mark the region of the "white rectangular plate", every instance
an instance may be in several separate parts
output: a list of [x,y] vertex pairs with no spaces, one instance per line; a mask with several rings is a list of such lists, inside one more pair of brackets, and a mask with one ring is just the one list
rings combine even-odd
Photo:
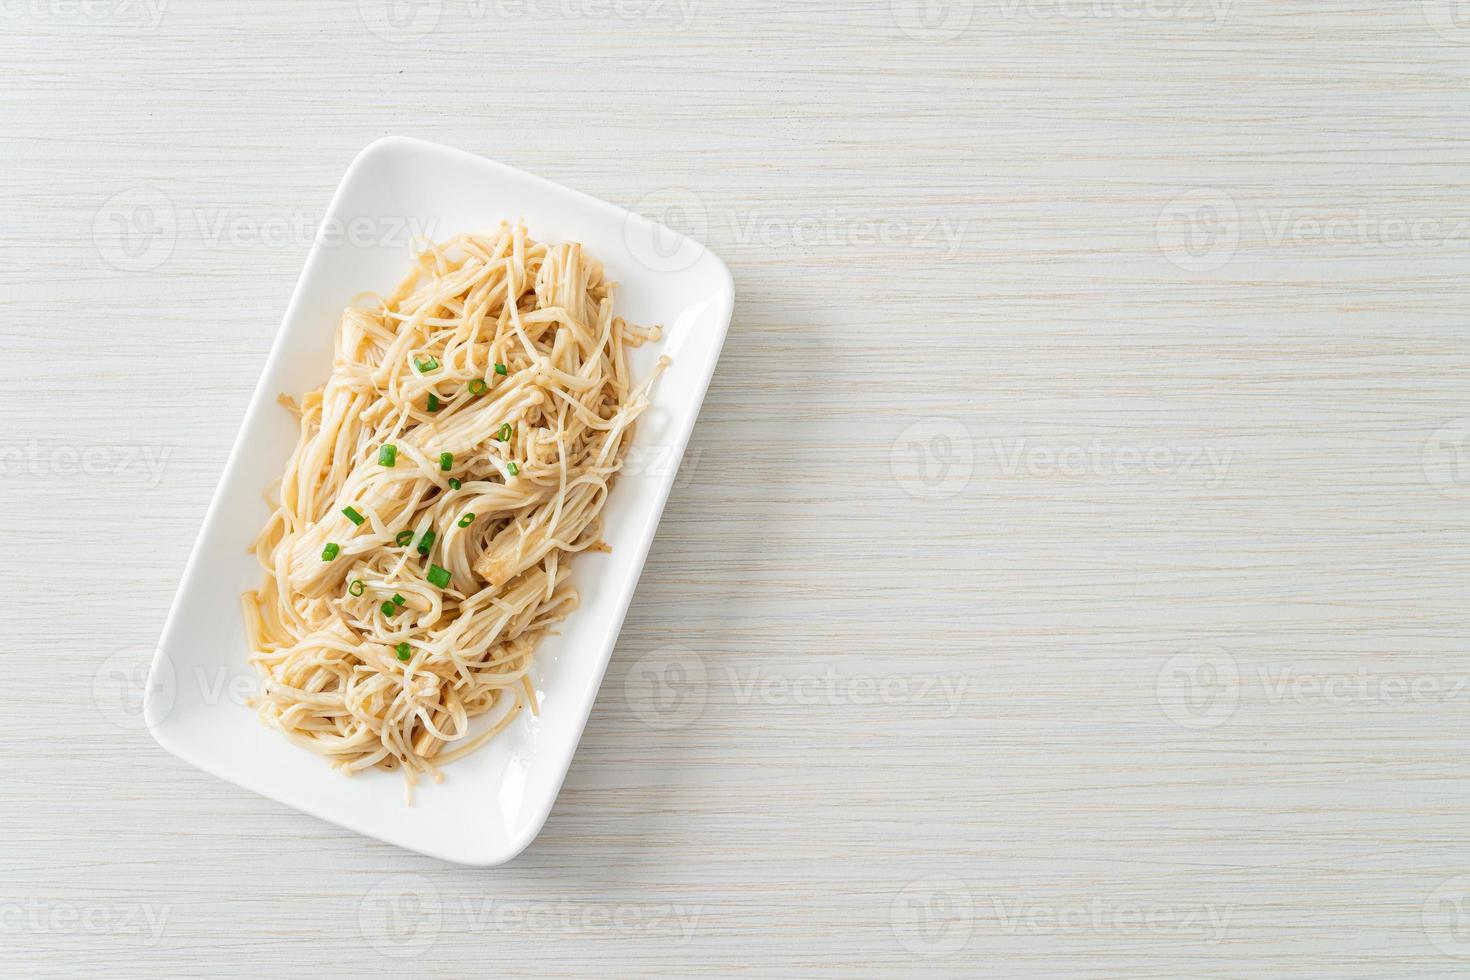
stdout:
[[[438,145],[400,137],[371,143],[353,162],[336,193],[305,267],[184,572],[149,678],[144,718],[161,746],[207,772],[352,830],[445,860],[486,867],[508,861],[534,839],[550,812],[591,709],[726,334],[733,306],[733,281],[725,263],[698,243],[618,207],[499,164]],[[239,594],[260,584],[261,570],[247,549],[269,515],[262,493],[280,474],[298,438],[296,421],[275,402],[280,392],[296,396],[323,383],[331,371],[335,330],[342,310],[359,292],[391,290],[409,267],[408,231],[420,231],[437,240],[470,230],[488,231],[521,216],[537,241],[580,241],[618,284],[614,310],[634,323],[663,325],[663,340],[635,351],[633,366],[641,377],[663,352],[673,359],[636,431],[627,466],[606,503],[604,536],[612,553],[578,555],[572,566],[583,603],[538,650],[533,675],[541,716],[525,714],[479,752],[447,767],[443,784],[422,783],[408,806],[401,774],[375,771],[348,778],[260,723],[245,703],[254,681],[239,605]]]

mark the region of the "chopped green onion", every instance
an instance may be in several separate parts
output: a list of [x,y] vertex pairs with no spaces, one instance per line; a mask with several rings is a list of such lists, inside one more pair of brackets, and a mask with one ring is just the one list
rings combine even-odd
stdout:
[[357,526],[361,526],[365,520],[364,516],[351,506],[348,506],[342,511],[353,524]]
[[322,561],[332,561],[337,557],[340,551],[340,546],[336,543],[327,543],[322,552]]
[[400,661],[407,662],[411,656],[411,648],[407,641],[398,643],[395,649],[397,656]]
[[396,546],[406,546],[413,540],[413,530],[405,530],[398,533],[395,539]]
[[436,565],[431,565],[427,575],[428,581],[441,589],[449,586],[451,579],[450,573],[446,570]]
[[396,465],[396,446],[392,444],[384,444],[380,449],[378,457],[378,461],[380,465],[391,468]]
[[427,401],[427,411],[431,413],[437,413],[440,409],[440,401],[436,393],[431,392],[428,396]]
[[449,487],[453,490],[459,490],[462,486],[462,482],[456,478],[450,478],[448,482]]
[[406,600],[399,594],[395,593],[391,599],[394,605],[400,607],[404,605]]
[[416,361],[416,366],[420,373],[424,373],[436,369],[439,365],[436,359],[431,356],[427,358]]
[[468,391],[474,395],[479,395],[484,393],[488,390],[488,386],[483,379],[476,378],[470,380],[467,384]]
[[505,364],[497,362],[494,366],[494,374],[501,376],[506,376],[508,372]]
[[508,423],[503,423],[497,434],[497,440],[503,442],[509,441],[512,433],[512,426]]
[[452,453],[446,452],[440,453],[440,467],[441,471],[448,471],[452,469],[454,457]]
[[470,526],[476,517],[473,513],[467,513],[458,521],[458,527],[463,528]]
[[519,466],[514,462],[507,463],[507,469],[510,475],[514,476],[519,474]]
[[380,610],[385,617],[392,617],[397,611],[398,607],[391,601],[385,601],[380,605]]
[[427,557],[429,554],[437,534],[432,529],[425,531],[418,544],[417,550],[420,555]]
[[348,588],[349,593],[355,597],[359,597],[363,595],[365,590],[365,583],[361,580],[353,580],[350,584]]

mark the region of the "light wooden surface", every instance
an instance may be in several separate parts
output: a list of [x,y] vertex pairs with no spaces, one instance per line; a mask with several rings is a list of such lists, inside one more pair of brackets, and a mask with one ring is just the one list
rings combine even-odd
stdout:
[[[1469,522],[1470,16],[1451,2],[1121,0],[847,3],[425,0],[390,19],[377,3],[0,3],[0,275],[6,357],[0,474],[10,555],[8,681],[0,691],[0,972],[12,975],[678,975],[1450,976],[1470,971]],[[355,837],[193,770],[159,750],[137,724],[138,680],[322,209],[355,151],[390,132],[426,137],[492,157],[693,230],[731,264],[738,302],[726,349],[597,707],[550,823],[523,857],[496,871],[461,870]]]

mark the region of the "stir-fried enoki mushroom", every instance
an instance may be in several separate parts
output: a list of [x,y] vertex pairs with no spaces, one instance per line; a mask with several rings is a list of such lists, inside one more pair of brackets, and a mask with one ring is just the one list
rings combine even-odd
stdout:
[[254,547],[268,577],[242,600],[263,692],[256,702],[261,719],[349,772],[374,767],[438,774],[438,766],[471,752],[504,728],[524,706],[537,710],[528,673],[537,643],[578,601],[568,582],[570,554],[601,549],[600,514],[639,416],[667,357],[641,382],[632,378],[626,351],[658,337],[658,328],[637,328],[612,314],[612,283],[576,243],[551,246],[530,240],[523,225],[504,225],[493,235],[466,234],[424,249],[396,290],[370,308],[350,307],[340,321],[332,376],[323,387],[286,406],[299,416],[300,440],[270,501],[275,509]]

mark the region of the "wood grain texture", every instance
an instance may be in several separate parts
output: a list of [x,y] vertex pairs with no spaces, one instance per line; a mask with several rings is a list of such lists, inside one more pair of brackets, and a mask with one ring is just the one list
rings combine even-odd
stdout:
[[[1467,326],[1470,20],[1450,1],[1024,0],[846,3],[425,0],[389,16],[381,3],[76,3],[0,2],[0,301],[6,357],[0,411],[11,682],[0,689],[0,945],[7,975],[669,975],[1462,976],[1470,965],[1470,732]],[[157,749],[136,722],[137,667],[146,661],[320,214],[356,150],[388,133],[424,136],[491,157],[694,230],[733,267],[738,303],[726,350],[584,741],[548,826],[522,858],[493,872],[458,869],[353,836],[190,769]]]

